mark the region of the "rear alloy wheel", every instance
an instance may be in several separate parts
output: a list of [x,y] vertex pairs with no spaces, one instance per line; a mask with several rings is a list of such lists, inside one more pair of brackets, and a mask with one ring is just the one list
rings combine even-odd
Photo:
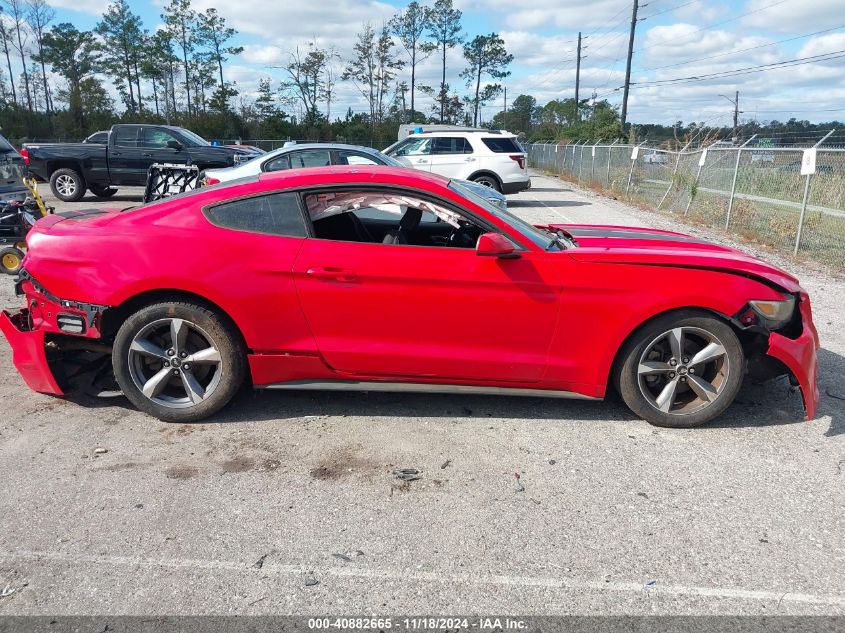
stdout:
[[486,175],[481,175],[474,178],[473,181],[479,184],[490,188],[496,191],[501,192],[501,188],[498,181],[495,177]]
[[744,365],[744,356],[740,342],[731,327],[717,318],[686,313],[676,313],[657,319],[642,329],[626,347],[618,379],[618,389],[625,403],[637,414],[652,424],[665,427],[688,428],[704,424],[721,414],[733,401],[741,385]]
[[115,195],[119,191],[115,188],[107,187],[102,187],[90,186],[89,189],[96,197],[101,198],[109,198]]
[[7,274],[16,275],[19,271],[24,257],[24,253],[20,249],[12,247],[9,247],[0,249],[0,267],[2,267],[2,272]]
[[197,305],[178,302],[169,302],[149,306],[135,313],[124,322],[116,336],[112,356],[115,377],[127,398],[141,410],[162,420],[174,422],[192,422],[212,415],[228,403],[242,385],[246,374],[245,352],[239,340],[230,334],[233,328],[214,312]]
[[53,173],[50,180],[51,189],[54,195],[61,200],[67,202],[76,202],[83,198],[86,189],[84,181],[81,175],[75,170],[66,168],[62,168]]

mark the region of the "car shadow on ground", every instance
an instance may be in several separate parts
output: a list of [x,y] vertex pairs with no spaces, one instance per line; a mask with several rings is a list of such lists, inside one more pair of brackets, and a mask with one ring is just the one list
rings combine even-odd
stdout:
[[[91,195],[86,195],[78,202],[85,203],[90,203],[99,206],[107,206],[114,205],[114,203],[120,203],[129,202],[139,204],[143,202],[143,195],[131,194],[119,194],[119,193],[107,198],[102,198]],[[62,204],[59,200],[53,204]]]
[[555,187],[531,187],[528,191],[532,193],[537,192],[573,192],[573,190],[571,189]]
[[[587,206],[591,206],[592,203],[583,201],[561,200],[541,200],[539,203],[547,207],[564,207]],[[527,207],[535,208],[538,203],[538,200],[514,200],[512,201],[508,201],[508,208],[518,208]]]

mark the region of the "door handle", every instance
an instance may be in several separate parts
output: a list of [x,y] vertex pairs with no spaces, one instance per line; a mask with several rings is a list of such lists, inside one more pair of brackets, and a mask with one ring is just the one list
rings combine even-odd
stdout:
[[141,154],[144,157],[153,157],[153,153],[149,152]]
[[111,153],[112,156],[121,156],[122,154],[121,152],[113,151]]
[[414,162],[421,164],[427,162],[427,159],[418,159]]
[[466,159],[465,157],[465,162],[471,162],[475,160],[474,157],[467,157]]
[[320,267],[318,268],[311,268],[307,269],[306,274],[314,278],[332,280],[344,282],[351,282],[356,280],[357,276],[355,273],[341,268],[331,267]]

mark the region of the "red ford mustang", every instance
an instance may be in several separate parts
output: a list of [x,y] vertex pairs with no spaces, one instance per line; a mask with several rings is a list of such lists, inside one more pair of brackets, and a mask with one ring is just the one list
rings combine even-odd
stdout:
[[636,414],[657,426],[692,427],[716,417],[730,405],[749,371],[765,377],[787,374],[801,387],[807,416],[813,418],[817,403],[816,358],[818,342],[807,294],[789,274],[748,255],[674,232],[603,226],[529,225],[455,182],[418,171],[379,167],[330,167],[274,173],[204,189],[129,210],[67,212],[45,217],[33,229],[17,289],[26,295],[26,308],[13,315],[2,313],[0,324],[14,351],[14,362],[27,384],[36,391],[60,395],[81,387],[101,389],[111,381],[141,410],[166,421],[197,421],[223,408],[245,382],[259,388],[388,390],[503,394],[600,399],[613,387]]

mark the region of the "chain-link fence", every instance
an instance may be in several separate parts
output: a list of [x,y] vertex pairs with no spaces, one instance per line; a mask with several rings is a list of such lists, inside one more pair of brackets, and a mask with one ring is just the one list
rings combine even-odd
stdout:
[[845,270],[845,149],[817,148],[815,175],[801,176],[803,149],[719,146],[680,152],[631,145],[553,144],[527,145],[530,165],[596,189],[611,192],[621,198],[646,205],[660,212],[681,217],[686,221],[722,229],[769,246],[780,252],[814,259],[839,270]]

